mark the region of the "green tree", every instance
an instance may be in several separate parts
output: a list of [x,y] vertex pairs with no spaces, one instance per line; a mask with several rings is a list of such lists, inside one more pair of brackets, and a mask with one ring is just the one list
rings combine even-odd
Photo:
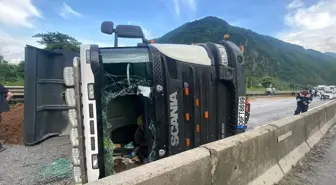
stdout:
[[57,32],[48,32],[46,33],[39,33],[33,36],[33,38],[39,38],[40,40],[36,41],[40,44],[44,45],[46,50],[48,50],[52,51],[58,49],[71,50],[69,51],[79,52],[80,48],[80,45],[83,44],[75,39],[75,38],[63,33]]
[[260,82],[263,86],[264,87],[270,87],[270,86],[273,82],[273,78],[269,76],[264,76],[266,77],[262,77],[260,80]]
[[24,77],[24,61],[22,61],[17,65],[16,72],[18,76],[18,77],[23,79]]
[[3,59],[5,58],[1,55],[0,56],[0,64],[4,64],[9,62]]
[[18,64],[14,64],[7,61],[6,61],[2,55],[0,55],[0,83],[6,85],[23,85],[24,71],[24,63],[23,61]]

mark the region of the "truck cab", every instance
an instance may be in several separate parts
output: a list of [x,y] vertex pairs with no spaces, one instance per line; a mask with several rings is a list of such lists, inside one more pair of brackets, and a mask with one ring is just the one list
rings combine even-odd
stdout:
[[[74,179],[77,184],[84,184],[127,169],[127,163],[120,170],[117,164],[127,161],[133,161],[134,166],[145,164],[157,160],[221,139],[244,132],[247,127],[250,106],[246,94],[246,89],[243,52],[239,47],[228,39],[224,39],[215,43],[209,42],[189,45],[183,44],[175,44],[153,43],[146,40],[140,27],[129,25],[119,25],[115,27],[112,22],[106,21],[101,24],[101,31],[106,34],[114,35],[115,39],[114,47],[100,47],[94,44],[90,44],[81,46],[79,56],[73,57],[73,64],[64,68],[63,74],[65,89],[64,93],[68,116],[68,124],[70,128],[70,137],[73,148]],[[118,47],[118,38],[141,38],[143,43],[130,47]]]

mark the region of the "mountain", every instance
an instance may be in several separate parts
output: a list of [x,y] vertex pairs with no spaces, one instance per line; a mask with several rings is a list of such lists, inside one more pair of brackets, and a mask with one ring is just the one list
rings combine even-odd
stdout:
[[223,35],[227,33],[231,35],[231,40],[238,45],[244,45],[245,51],[244,53],[246,64],[247,79],[250,87],[254,86],[259,83],[261,78],[273,77],[273,80],[279,84],[287,83],[305,85],[330,84],[336,84],[336,59],[329,55],[310,49],[305,49],[301,46],[290,44],[269,36],[259,34],[250,30],[230,25],[225,21],[216,17],[209,16],[202,19],[187,23],[169,32],[161,37],[156,39],[156,43],[168,43],[187,44],[203,42],[217,42],[223,39]]
[[336,58],[336,53],[331,52],[327,52],[324,54],[326,54],[335,58]]

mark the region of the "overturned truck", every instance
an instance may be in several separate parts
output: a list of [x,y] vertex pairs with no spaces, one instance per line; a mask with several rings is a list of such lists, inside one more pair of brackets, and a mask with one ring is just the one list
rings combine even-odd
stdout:
[[[249,105],[246,95],[246,90],[243,53],[237,45],[227,39],[216,43],[199,43],[190,45],[174,44],[155,44],[146,40],[140,27],[128,25],[118,25],[115,29],[112,22],[102,22],[101,31],[107,34],[115,35],[114,47],[100,47],[96,45],[82,45],[80,51],[80,56],[74,57],[72,66],[64,67],[64,83],[66,87],[64,95],[67,106],[68,122],[71,128],[70,137],[73,148],[74,180],[79,184],[90,182],[128,168],[126,164],[140,165],[182,152],[204,144],[246,131],[249,112]],[[119,37],[128,38],[140,38],[143,42],[133,47],[118,47],[118,41]],[[126,165],[120,169],[117,164],[121,163]]]

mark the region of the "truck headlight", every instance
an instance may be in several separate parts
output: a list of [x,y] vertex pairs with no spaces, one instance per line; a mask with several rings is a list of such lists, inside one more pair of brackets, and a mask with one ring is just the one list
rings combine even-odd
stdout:
[[65,91],[65,97],[67,105],[71,107],[75,107],[76,105],[75,93],[75,89],[73,88],[67,88]]
[[88,83],[88,96],[89,100],[94,100],[95,99],[94,94],[94,84],[90,83],[89,85]]
[[74,78],[74,68],[72,67],[65,67],[63,71],[63,76],[64,82],[66,86],[73,86],[75,85]]
[[98,169],[99,168],[98,163],[98,156],[99,155],[95,154],[93,155],[92,156],[92,168],[94,169]]

